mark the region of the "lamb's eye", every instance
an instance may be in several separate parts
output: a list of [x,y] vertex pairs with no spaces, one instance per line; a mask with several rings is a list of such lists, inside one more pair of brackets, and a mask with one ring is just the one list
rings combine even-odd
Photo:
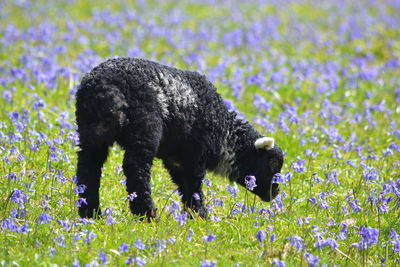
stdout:
[[280,171],[280,167],[281,169],[279,161],[276,159],[274,158],[270,160],[269,164],[272,171],[272,172],[276,173]]

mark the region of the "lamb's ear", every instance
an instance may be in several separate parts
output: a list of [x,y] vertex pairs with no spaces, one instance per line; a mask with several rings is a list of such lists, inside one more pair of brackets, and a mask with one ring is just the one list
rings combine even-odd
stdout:
[[274,138],[270,137],[263,137],[258,139],[257,139],[254,144],[257,149],[264,149],[268,150],[273,148],[274,146],[275,141]]

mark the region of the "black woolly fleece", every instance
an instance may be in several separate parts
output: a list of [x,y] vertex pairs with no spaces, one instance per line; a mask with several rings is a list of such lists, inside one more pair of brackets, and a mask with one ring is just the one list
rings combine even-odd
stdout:
[[255,147],[254,142],[262,136],[249,123],[237,118],[235,112],[230,112],[213,85],[206,77],[196,72],[180,70],[142,59],[128,58],[115,58],[103,62],[83,77],[77,92],[76,103],[76,117],[80,142],[77,173],[78,185],[86,188],[79,196],[87,201],[78,209],[81,217],[93,217],[100,213],[98,192],[100,184],[101,168],[107,157],[109,147],[116,141],[125,151],[123,169],[127,179],[126,185],[129,194],[136,192],[137,197],[129,203],[133,214],[155,218],[155,207],[151,197],[150,178],[150,170],[154,157],[161,158],[181,194],[185,208],[192,209],[202,217],[207,217],[201,188],[202,180],[207,169],[226,176],[231,180],[245,186],[245,175],[256,175],[257,185],[253,192],[267,202],[278,194],[278,186],[271,183],[273,174],[280,172],[283,162],[282,150],[276,145],[270,149],[260,149]]

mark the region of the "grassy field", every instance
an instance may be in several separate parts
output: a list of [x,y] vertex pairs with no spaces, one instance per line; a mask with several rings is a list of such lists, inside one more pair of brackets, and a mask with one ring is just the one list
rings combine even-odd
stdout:
[[[0,1],[0,266],[87,266],[108,265],[169,266],[400,266],[400,4],[399,0],[339,1],[320,1],[316,0],[286,1],[195,0],[180,2],[170,0],[138,2],[95,0],[16,1]],[[210,219],[185,219],[181,212],[178,193],[159,160],[155,160],[152,175],[153,194],[160,217],[157,222],[145,223],[137,221],[129,212],[121,167],[123,151],[115,145],[104,168],[100,193],[103,219],[91,220],[77,218],[75,185],[76,157],[78,139],[74,117],[74,94],[83,74],[105,59],[116,56],[142,57],[180,68],[199,71],[207,75],[224,98],[231,101],[263,134],[274,137],[286,153],[280,195],[270,203],[263,202],[245,189],[229,183],[227,179],[208,173],[204,188]],[[238,191],[237,195],[227,190],[229,185]]]

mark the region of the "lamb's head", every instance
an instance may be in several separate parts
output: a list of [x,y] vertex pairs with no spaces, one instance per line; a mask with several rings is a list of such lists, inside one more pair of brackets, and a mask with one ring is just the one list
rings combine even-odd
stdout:
[[[247,188],[260,197],[263,201],[270,201],[278,195],[279,191],[279,185],[272,182],[274,175],[280,172],[283,164],[283,153],[280,147],[276,145],[274,139],[270,137],[261,137],[254,142],[254,145],[246,156],[245,160],[246,164],[242,166],[239,177],[237,181],[238,183]],[[254,177],[256,186],[252,186]]]

